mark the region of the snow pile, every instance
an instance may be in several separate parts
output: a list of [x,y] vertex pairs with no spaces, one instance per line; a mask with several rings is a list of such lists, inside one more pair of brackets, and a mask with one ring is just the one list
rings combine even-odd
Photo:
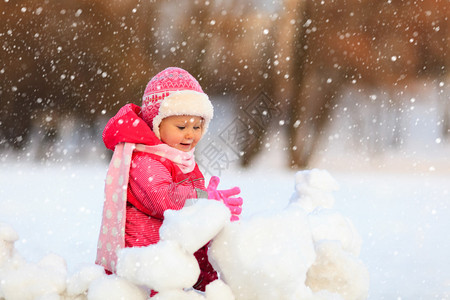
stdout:
[[[295,191],[288,206],[284,210],[260,213],[237,222],[230,222],[230,211],[218,201],[200,200],[191,206],[178,211],[166,211],[164,223],[160,230],[161,242],[147,247],[121,249],[118,254],[117,275],[106,275],[101,267],[94,265],[85,266],[69,277],[64,259],[55,255],[47,256],[37,263],[28,263],[15,251],[14,244],[18,237],[14,230],[5,224],[0,224],[0,299],[24,300],[33,299],[47,300],[148,299],[151,289],[160,292],[151,299],[162,300],[181,300],[284,299],[302,300],[306,299],[337,300],[366,299],[368,292],[368,271],[358,258],[361,245],[361,239],[350,221],[333,209],[334,201],[332,193],[338,186],[328,172],[320,170],[297,172],[295,180]],[[200,270],[193,253],[212,240],[208,256],[221,277],[207,286],[205,294],[191,289],[197,280]]]
[[209,285],[204,293],[197,292],[191,288],[197,281],[200,271],[197,261],[193,253],[214,238],[230,219],[230,212],[221,202],[202,199],[195,204],[178,211],[167,211],[165,215],[165,221],[161,229],[161,241],[157,244],[146,247],[136,248],[128,248],[120,250],[117,268],[117,275],[106,275],[102,267],[95,265],[84,266],[75,274],[68,276],[66,264],[63,258],[53,254],[45,257],[37,263],[28,263],[14,250],[14,242],[18,240],[18,235],[10,226],[0,223],[0,299],[13,300],[56,300],[60,299],[69,300],[94,300],[147,299],[152,289],[160,292],[153,298],[167,300],[172,299],[201,300],[230,300],[234,299],[232,292],[221,280],[217,280]]
[[368,271],[358,258],[361,245],[361,239],[350,221],[333,209],[334,201],[332,192],[339,187],[327,171],[315,169],[296,173],[295,191],[288,206],[281,211],[260,213],[238,223],[231,223],[214,239],[210,251],[210,256],[216,269],[220,271],[223,280],[229,285],[237,299],[366,299],[368,294],[369,278]]
[[[215,237],[229,221],[231,216],[229,210],[221,202],[201,199],[193,205],[177,211],[166,211],[164,223],[160,229],[161,241],[156,244],[139,248],[127,248],[120,250],[118,257],[117,274],[133,283],[160,292],[155,299],[234,299],[228,287],[224,284],[219,282],[209,286],[205,294],[206,298],[195,291],[189,290],[197,281],[200,271],[197,261],[194,255],[195,252]],[[231,295],[225,298],[224,295]]]
[[15,253],[14,244],[19,238],[19,237],[13,228],[12,228],[6,224],[0,222],[0,266],[6,263],[7,260],[14,256]]
[[127,299],[143,300],[147,299],[147,294],[142,288],[138,287],[127,280],[117,276],[113,275],[111,276],[102,277],[97,280],[93,281],[89,288],[87,295],[87,299],[92,300],[97,300],[112,299],[116,300]]
[[102,276],[106,277],[103,268],[94,265],[87,267],[71,277],[68,278],[66,263],[62,257],[52,254],[46,256],[36,263],[27,262],[14,248],[14,244],[18,239],[17,233],[9,226],[0,222],[0,299],[15,300],[32,300],[37,299],[42,300],[75,299],[80,300],[85,298],[80,296],[84,296],[91,282]]
[[18,239],[17,233],[9,226],[0,222],[0,299],[36,299],[44,295],[57,295],[64,291],[67,271],[64,259],[54,255],[48,255],[35,264],[26,262],[14,249],[14,244]]

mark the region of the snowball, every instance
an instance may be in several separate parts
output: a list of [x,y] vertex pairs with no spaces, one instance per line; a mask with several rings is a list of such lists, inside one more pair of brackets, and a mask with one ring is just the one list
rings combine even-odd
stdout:
[[159,300],[205,300],[205,297],[203,296],[199,293],[193,290],[188,291],[178,290],[173,290],[169,291],[164,291],[159,293],[155,296],[150,299]]
[[18,240],[19,237],[14,229],[8,225],[0,222],[0,267],[13,255],[14,247],[14,242]]
[[146,247],[136,248],[126,248],[119,250],[118,255],[117,274],[125,278],[138,285],[143,285],[154,290],[159,291],[188,288],[193,286],[196,282],[200,273],[199,265],[194,255],[187,252],[175,241],[159,241],[161,242]]
[[139,300],[143,300],[147,299],[147,293],[142,289],[136,286],[122,278],[118,277],[114,275],[102,277],[92,282],[89,288],[87,299],[90,300],[123,300],[128,299]]
[[351,300],[366,299],[368,294],[369,284],[369,275],[367,270],[360,260],[343,250],[340,243],[331,241],[324,241],[316,244],[317,259],[308,271],[307,275],[306,284],[314,291],[326,290],[331,292],[340,294],[346,300]]
[[220,273],[222,278],[230,287],[237,299],[289,299],[294,292],[298,290],[298,285],[304,285],[307,271],[315,259],[314,247],[306,215],[299,207],[292,207],[274,214],[267,213],[256,215],[251,218],[240,222],[229,223],[213,241],[209,256],[212,264]]
[[306,170],[297,172],[295,176],[295,180],[296,184],[308,185],[312,188],[315,188],[326,192],[330,192],[335,191],[339,188],[338,184],[328,171],[324,170],[316,169]]
[[356,229],[350,220],[335,210],[327,209],[317,209],[309,214],[308,217],[311,228],[312,235],[315,242],[319,242],[322,240],[331,240],[340,242],[344,250],[349,252],[358,257],[361,248],[362,240]]
[[14,242],[18,240],[19,238],[19,237],[15,230],[10,226],[4,223],[0,222],[0,240],[3,241],[10,242]]
[[235,298],[229,286],[228,286],[221,280],[219,279],[212,282],[206,286],[205,294],[207,299],[210,300],[234,300]]
[[68,296],[73,296],[80,295],[84,293],[88,290],[90,284],[95,280],[101,277],[106,276],[104,268],[98,265],[90,265],[84,267],[73,275],[68,278],[66,286],[66,292]]
[[313,293],[312,294],[310,297],[304,298],[300,298],[303,300],[344,300],[341,295],[324,290],[320,290],[320,291]]
[[40,260],[37,265],[44,271],[52,272],[53,273],[59,278],[65,278],[67,275],[67,268],[65,259],[55,254],[49,254]]
[[30,263],[26,263],[20,259],[15,261],[17,264],[10,264],[5,268],[1,270],[1,274],[0,289],[6,299],[21,299],[25,300],[30,299],[35,299],[50,294],[60,294],[65,290],[66,284],[65,286],[67,272],[65,260],[57,255],[52,254],[45,257],[39,262],[36,264]]
[[46,294],[38,297],[32,300],[58,300],[62,299],[60,295],[56,293],[52,293],[50,294]]
[[326,170],[312,169],[314,170],[302,171],[297,172],[295,176],[295,191],[291,198],[290,202],[299,204],[304,209],[308,212],[313,211],[316,207],[332,208],[335,200],[331,193],[339,188],[338,184]]
[[186,207],[180,210],[167,210],[164,214],[164,222],[160,229],[160,238],[163,240],[171,240],[176,241],[187,251],[192,254],[206,244],[223,228],[225,224],[229,222],[230,216],[230,211],[222,202],[212,200],[200,199],[194,205]]

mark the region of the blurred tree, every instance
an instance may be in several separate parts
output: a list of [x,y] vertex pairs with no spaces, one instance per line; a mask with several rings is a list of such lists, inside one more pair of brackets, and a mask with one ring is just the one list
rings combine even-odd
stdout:
[[[439,82],[444,111],[450,111],[450,101],[445,89],[449,79],[449,0],[390,1],[348,0],[325,1],[311,0],[288,0],[273,2],[226,0],[177,1],[107,0],[44,0],[6,0],[0,2],[0,146],[21,149],[27,144],[32,127],[41,136],[40,140],[57,141],[58,127],[65,118],[74,118],[79,121],[78,130],[86,130],[83,135],[93,135],[88,131],[98,127],[100,117],[112,115],[121,105],[130,102],[139,103],[145,85],[156,72],[168,66],[176,65],[187,69],[199,79],[206,92],[212,95],[227,95],[239,108],[237,120],[245,126],[248,143],[243,146],[243,162],[246,166],[270,138],[269,132],[285,129],[288,136],[291,166],[305,168],[314,154],[335,109],[342,99],[345,89],[350,86],[360,92],[363,100],[358,106],[377,105],[386,109],[377,111],[376,119],[397,119],[402,107],[401,96],[417,79]],[[369,132],[375,139],[388,140],[381,128]],[[443,115],[443,133],[449,133],[448,116]],[[380,89],[384,94],[374,98],[367,97]],[[267,113],[263,119],[256,120],[255,112]],[[262,109],[262,104],[269,106],[270,113]],[[355,118],[365,122],[363,114]]]
[[[41,2],[43,1],[1,1],[0,8],[2,13],[0,27],[2,39],[0,72],[1,80],[0,92],[1,100],[1,144],[20,149],[25,145],[34,120],[54,119],[69,117],[77,118],[81,128],[95,128],[99,118],[102,114],[114,113],[113,108],[131,101],[138,101],[148,79],[158,65],[158,59],[153,59],[158,46],[152,25],[157,21],[160,4],[150,1],[142,2],[138,0],[120,1],[74,1],[66,0]],[[42,135],[55,135],[57,121],[46,124],[40,124]]]
[[[395,123],[401,110],[401,96],[413,82],[420,78],[430,80],[438,78],[438,82],[447,82],[449,65],[448,54],[449,41],[448,22],[449,2],[437,0],[421,1],[364,1],[359,0],[327,1],[294,1],[286,0],[279,16],[277,30],[274,35],[277,46],[276,54],[291,53],[291,64],[282,64],[275,68],[281,74],[285,72],[293,76],[292,80],[277,80],[278,91],[270,96],[288,98],[288,105],[284,106],[289,116],[288,132],[291,166],[297,168],[307,167],[328,124],[332,117],[333,111],[342,99],[345,87],[356,86],[362,94],[367,93],[365,99],[377,99],[379,107],[389,109],[377,111],[394,115],[392,116],[375,115],[371,118],[380,120],[390,118]],[[367,97],[375,90],[384,92],[385,96],[373,98]],[[377,131],[368,133],[376,140],[387,138]],[[448,102],[448,96],[441,92],[444,101]],[[255,150],[245,160],[250,161]],[[398,130],[394,123],[391,129]],[[277,79],[276,74],[272,74],[272,78]],[[399,131],[393,134],[398,138]],[[283,7],[289,9],[283,13]],[[292,23],[296,28],[289,28]]]

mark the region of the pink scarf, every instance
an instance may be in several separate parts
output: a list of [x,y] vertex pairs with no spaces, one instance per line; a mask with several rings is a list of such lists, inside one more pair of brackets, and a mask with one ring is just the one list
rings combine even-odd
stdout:
[[105,185],[105,194],[102,223],[98,242],[96,264],[101,265],[106,269],[114,273],[116,271],[117,255],[117,250],[121,249],[125,247],[125,230],[126,212],[127,192],[132,154],[135,151],[150,153],[166,158],[170,160],[180,167],[181,171],[185,174],[194,170],[195,166],[194,149],[188,152],[184,152],[176,149],[165,144],[161,144],[153,146],[149,146],[141,144],[125,143],[119,143],[115,148],[108,170]]

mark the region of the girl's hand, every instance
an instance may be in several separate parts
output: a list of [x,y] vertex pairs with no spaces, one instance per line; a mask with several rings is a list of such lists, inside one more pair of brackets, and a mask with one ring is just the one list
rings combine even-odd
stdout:
[[230,189],[224,190],[217,190],[218,185],[220,181],[219,177],[213,176],[211,178],[207,188],[208,199],[212,199],[216,200],[221,201],[228,207],[232,215],[231,217],[231,221],[235,221],[239,220],[239,215],[241,214],[242,210],[243,199],[240,197],[233,197],[240,193],[240,187],[234,187]]

